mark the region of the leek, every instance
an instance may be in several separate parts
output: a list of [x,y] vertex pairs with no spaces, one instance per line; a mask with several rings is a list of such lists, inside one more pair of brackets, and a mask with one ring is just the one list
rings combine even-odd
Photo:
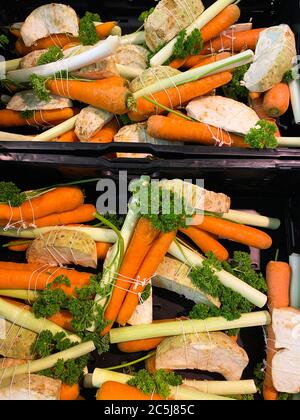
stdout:
[[[131,375],[127,375],[122,373],[109,371],[104,369],[95,369],[92,375],[88,375],[84,380],[84,385],[88,387],[92,386],[96,388],[100,388],[105,382],[112,381],[121,383],[126,384],[132,377]],[[195,388],[184,386],[173,387],[175,386],[170,386],[170,398],[176,400],[231,400],[230,398],[226,398],[208,393],[204,392],[201,392]]]
[[296,124],[300,124],[300,81],[299,74],[297,80],[294,80],[289,83],[289,87],[290,91],[292,108],[295,122]]
[[19,238],[33,239],[37,238],[46,233],[51,231],[66,230],[77,231],[88,235],[96,242],[100,242],[115,243],[117,239],[117,235],[111,229],[91,227],[79,226],[52,226],[48,227],[44,227],[33,229],[18,230],[8,229],[0,229],[0,236],[12,237]]
[[[300,255],[298,254],[293,253],[293,254],[289,256],[289,264],[291,268],[292,274],[291,273],[290,294],[290,306],[296,308],[300,309]],[[300,400],[300,393],[298,393],[293,395],[293,400]]]
[[19,58],[18,59],[14,59],[2,62],[0,62],[0,73],[3,74],[2,69],[3,64],[5,67],[5,72],[3,73],[6,73],[10,71],[16,70],[19,68],[21,60],[23,59]]
[[184,320],[174,321],[157,324],[152,324],[115,328],[110,331],[110,341],[112,344],[135,340],[141,340],[151,338],[182,335],[183,331],[187,334],[206,332],[218,331],[259,326],[268,325],[272,322],[269,313],[266,311],[259,311],[250,313],[242,314],[240,318],[232,321],[229,321],[222,317],[211,317],[204,320]]
[[140,45],[144,44],[145,40],[145,32],[143,31],[138,31],[131,34],[122,36],[120,39],[120,41],[121,45],[132,44]]
[[242,65],[249,63],[253,61],[254,53],[250,50],[248,50],[243,52],[222,60],[193,69],[189,70],[168,78],[162,79],[138,91],[133,93],[132,95],[135,100],[146,95],[150,95],[154,93],[186,83],[197,80],[206,76],[233,69]]
[[[299,148],[300,146],[300,137],[280,137],[276,140],[278,141],[278,146],[281,147]],[[299,123],[300,125],[300,120]]]
[[246,225],[277,230],[280,226],[281,223],[279,219],[274,218],[270,218],[265,216],[234,210],[229,210],[229,213],[224,213],[219,217],[221,217],[227,220]]
[[39,295],[39,292],[29,290],[25,289],[0,289],[0,296],[3,296],[18,299],[25,300],[23,301],[33,302],[38,299]]
[[87,341],[89,342],[82,343],[72,347],[66,350],[56,353],[45,358],[32,361],[28,361],[21,365],[8,368],[4,368],[0,369],[0,382],[5,379],[11,377],[24,374],[33,373],[39,372],[54,367],[59,360],[63,360],[66,361],[72,359],[76,359],[94,351],[95,347],[93,341]]
[[87,49],[79,54],[62,59],[58,61],[47,64],[24,69],[15,70],[7,72],[7,78],[14,82],[21,83],[28,82],[32,73],[43,77],[50,76],[59,72],[64,71],[72,72],[81,68],[95,63],[101,59],[111,56],[115,52],[119,45],[119,36],[109,36],[106,40],[102,41]]
[[37,142],[41,141],[46,142],[51,141],[71,130],[75,127],[76,119],[77,119],[77,115],[53,127],[34,137],[32,140]]
[[34,137],[30,136],[20,135],[21,134],[16,134],[0,131],[0,141],[32,141]]
[[[261,308],[266,304],[267,300],[267,296],[262,293],[238,278],[222,269],[221,271],[214,270],[215,275],[217,276],[219,280],[224,286],[229,288],[243,296],[246,299],[258,307]],[[205,258],[198,253],[189,249],[186,246],[173,242],[169,249],[169,253],[176,258],[186,264],[192,267],[197,266],[201,266]]]
[[[208,8],[190,25],[186,29],[187,35],[190,35],[194,29],[201,29],[221,12],[229,5],[235,2],[237,0],[218,0]],[[177,40],[177,36],[164,47],[155,55],[154,55],[150,61],[151,66],[161,65],[171,58],[173,51],[175,45]]]
[[79,337],[73,334],[70,334],[62,328],[45,318],[37,319],[33,313],[23,308],[17,306],[8,302],[1,298],[0,299],[0,316],[4,318],[8,321],[39,334],[40,333],[45,330],[49,330],[54,334],[64,332],[68,339],[73,342],[79,342],[81,341]]

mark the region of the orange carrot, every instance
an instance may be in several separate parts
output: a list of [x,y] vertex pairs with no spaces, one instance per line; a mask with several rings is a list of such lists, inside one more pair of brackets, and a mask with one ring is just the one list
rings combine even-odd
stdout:
[[95,133],[93,137],[89,139],[88,143],[108,143],[113,142],[114,137],[117,133],[120,127],[116,119],[114,119],[105,125],[102,129]]
[[53,285],[53,288],[61,288],[69,296],[75,294],[75,289],[88,285],[91,277],[91,273],[79,272],[73,270],[54,267],[44,265],[39,268],[33,268],[30,264],[27,270],[25,264],[20,264],[19,270],[17,267],[13,269],[0,268],[0,289],[20,289],[39,290],[43,290],[59,276],[64,276],[68,278],[71,284],[70,288],[64,285]]
[[70,385],[64,384],[64,382],[61,386],[60,396],[60,400],[77,400],[80,394],[80,388],[78,384]]
[[96,242],[97,256],[98,260],[103,260],[105,259],[108,252],[112,245],[112,244],[100,242]]
[[149,117],[147,129],[148,134],[155,138],[177,142],[198,143],[206,145],[214,145],[218,144],[229,147],[231,146],[243,148],[249,148],[249,146],[244,143],[244,139],[237,135],[228,133],[215,127],[199,122],[195,122],[186,120],[182,120],[179,125],[176,119],[157,115]]
[[161,232],[158,237],[154,242],[150,250],[146,256],[140,268],[136,277],[136,282],[133,283],[130,288],[121,307],[120,311],[117,318],[117,322],[122,325],[125,325],[132,315],[139,302],[139,296],[144,290],[149,281],[156,271],[159,265],[163,260],[171,245],[176,236],[176,230],[171,232],[165,233]]
[[236,32],[232,37],[221,35],[210,41],[205,44],[201,54],[205,54],[227,50],[233,52],[240,52],[244,50],[249,49],[255,50],[256,45],[260,34],[265,28],[259,28],[240,32]]
[[[291,275],[291,269],[289,265],[284,262],[271,261],[267,264],[266,271],[266,278],[268,289],[268,303],[271,313],[274,308],[288,307],[290,302],[289,297],[289,291]],[[276,352],[275,345],[275,335],[272,326],[270,325],[267,330],[268,337],[267,346],[267,359],[263,390],[264,400],[277,400],[278,396],[278,393],[273,385],[272,378],[272,360]]]
[[42,269],[43,267],[43,265],[38,263],[19,263],[3,261],[0,261],[0,269],[13,270],[33,270]]
[[225,59],[230,57],[232,55],[228,52],[224,52],[216,54],[209,56],[211,57],[203,58],[203,59],[198,61],[192,68],[196,68],[209,64]]
[[56,142],[66,142],[70,143],[79,142],[79,140],[76,134],[75,135],[75,130],[71,130],[58,137],[55,141]]
[[56,125],[72,117],[78,113],[75,108],[65,108],[61,109],[49,110],[44,110],[34,111],[34,116],[27,119],[22,117],[22,113],[18,111],[15,111],[7,109],[0,110],[0,127],[14,127],[32,125],[30,126],[35,126],[39,125],[43,126],[52,125]]
[[62,48],[66,45],[72,42],[78,42],[78,38],[67,34],[56,34],[38,40],[33,46],[27,47],[24,43],[23,39],[20,36],[17,40],[15,46],[17,52],[20,56],[24,56],[28,54],[33,51],[47,49],[52,46],[56,46]]
[[[23,252],[27,250],[30,245],[32,241],[26,241],[26,243],[22,244],[17,244],[21,241],[19,240],[14,240],[16,241],[11,241],[11,243],[12,245],[8,247],[9,250],[15,252]],[[13,244],[16,243],[15,245]]]
[[0,204],[0,219],[6,220],[12,222],[26,221],[31,222],[40,218],[56,213],[61,213],[70,211],[75,209],[82,205],[84,201],[84,196],[81,190],[75,187],[59,187],[30,200],[25,201],[20,207],[11,207],[5,204]]
[[143,393],[135,387],[113,381],[105,382],[97,392],[96,399],[99,400],[162,400],[164,399],[157,394],[153,394],[147,395]]
[[156,365],[156,357],[154,354],[153,356],[147,359],[145,363],[145,367],[147,371],[151,374],[155,374],[157,372]]
[[141,265],[150,249],[153,242],[156,239],[158,232],[152,225],[150,221],[142,217],[138,222],[122,263],[117,279],[116,279],[112,294],[109,304],[105,312],[105,319],[111,323],[103,330],[102,334],[105,335],[111,328],[117,317],[127,292],[131,285],[131,283],[136,276]]
[[81,44],[80,43],[79,41],[74,41],[72,42],[71,42],[63,46],[62,50],[65,51],[68,49],[72,48]]
[[100,39],[103,39],[107,37],[111,34],[112,29],[116,26],[116,22],[114,21],[110,21],[112,22],[108,22],[102,23],[96,26],[96,30],[97,34]]
[[240,16],[241,12],[238,6],[234,4],[228,6],[215,17],[200,30],[203,42],[206,42],[217,37],[221,33],[237,22]]
[[172,60],[170,64],[168,65],[171,67],[176,69],[180,68],[184,66],[186,61],[186,58],[180,59],[182,58],[177,58],[173,60]]
[[264,111],[271,117],[277,118],[281,116],[286,113],[289,107],[290,101],[290,91],[288,85],[285,83],[278,83],[273,86],[264,96],[263,105]]
[[228,251],[215,239],[208,233],[193,226],[189,226],[188,228],[183,228],[179,230],[189,237],[200,249],[205,254],[210,251],[213,252],[216,257],[221,261],[226,261],[229,256]]
[[12,26],[9,28],[9,32],[17,38],[19,38],[21,35],[20,28],[17,28]]
[[116,114],[123,114],[127,112],[127,105],[126,103],[129,92],[123,79],[117,76],[95,81],[66,80],[62,79],[51,80],[47,82],[47,88],[54,94],[83,102],[84,103],[97,107]]
[[[208,232],[230,240],[250,246],[256,248],[262,249],[266,249],[270,248],[272,244],[272,240],[270,236],[264,232],[255,228],[239,224],[216,217],[200,215],[195,215],[193,220],[195,225],[201,229]],[[199,225],[197,222],[199,219]]]
[[[151,99],[155,100],[156,102],[172,109],[175,109],[194,98],[208,93],[214,89],[222,86],[230,82],[232,78],[231,72],[223,72],[192,82],[186,83],[177,87],[164,90],[151,95]],[[136,120],[145,119],[146,116],[153,114],[166,112],[162,109],[141,96],[136,103],[136,111],[128,114],[131,120],[136,121]]]
[[270,117],[264,110],[263,106],[264,96],[262,95],[261,94],[259,98],[253,99],[250,100],[250,105],[252,108],[256,113],[261,120],[265,120],[270,122],[275,125],[277,130],[275,134],[276,137],[280,137],[281,135],[275,119]]
[[249,92],[249,96],[250,100],[252,100],[259,99],[261,95],[261,92]]

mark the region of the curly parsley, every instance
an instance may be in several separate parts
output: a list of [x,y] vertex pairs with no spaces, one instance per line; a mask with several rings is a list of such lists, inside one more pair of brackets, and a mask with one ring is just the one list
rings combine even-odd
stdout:
[[139,21],[144,23],[153,12],[155,9],[153,6],[152,8],[148,10],[143,12],[139,15],[138,20]]
[[251,146],[251,148],[258,149],[265,149],[263,148],[273,149],[277,148],[278,144],[277,140],[275,136],[276,128],[275,124],[265,120],[259,120],[254,128],[253,127],[245,137],[245,143]]
[[84,18],[83,16],[80,20],[79,29],[79,38],[82,45],[92,45],[96,44],[99,40],[94,22],[101,22],[101,18],[100,18],[99,14],[96,13],[86,12]]
[[42,101],[49,102],[50,100],[50,92],[46,87],[46,83],[47,79],[38,75],[34,74],[31,74],[29,82],[31,87],[37,97]]
[[203,43],[201,33],[198,29],[194,29],[188,37],[185,29],[180,31],[177,37],[176,43],[175,43],[173,51],[172,59],[178,58],[182,59],[186,58],[191,55],[196,55],[200,53],[203,47]]
[[154,392],[160,395],[161,397],[166,398],[170,395],[170,386],[177,386],[182,384],[182,378],[174,372],[168,372],[163,369],[159,369],[155,374],[150,374],[147,370],[143,369],[138,371],[134,377],[128,381],[128,385],[137,387],[141,391],[146,395],[150,395]]
[[9,40],[8,40],[7,36],[3,35],[0,35],[0,48],[4,48],[6,44],[7,45],[9,44]]
[[139,304],[140,304],[144,303],[147,299],[149,299],[151,292],[152,287],[150,283],[148,284],[147,284],[143,292],[142,292]]
[[[192,270],[190,274],[191,280],[195,286],[214,297],[218,297],[221,303],[221,308],[212,307],[202,304],[196,304],[193,308],[189,315],[194,319],[205,319],[209,317],[222,316],[228,320],[234,320],[240,318],[242,313],[251,312],[255,306],[250,302],[238,293],[222,285],[214,271],[220,269],[220,262],[216,267],[213,257],[209,255],[202,267],[197,267]],[[235,252],[231,263],[223,262],[223,268],[230,273],[236,276],[253,287],[262,292],[266,292],[266,283],[264,278],[261,273],[256,273],[251,264],[251,259],[248,253],[238,251]],[[237,331],[230,331],[230,335],[235,335]]]
[[294,73],[292,69],[288,71],[284,74],[282,81],[284,83],[289,83],[293,81],[294,79]]
[[42,65],[50,63],[55,62],[63,58],[64,56],[62,51],[59,47],[55,46],[50,46],[48,49],[48,51],[41,55],[38,60],[37,65]]
[[20,116],[24,119],[30,119],[34,117],[35,111],[33,110],[25,110],[27,111],[22,111],[20,112]]
[[14,207],[18,207],[26,201],[26,194],[22,192],[21,191],[13,182],[0,182],[0,203],[4,203],[9,204]]
[[225,96],[234,100],[241,101],[239,102],[247,103],[248,101],[248,96],[249,92],[247,88],[242,84],[240,83],[243,81],[245,74],[248,70],[250,66],[251,65],[244,65],[239,67],[234,71],[232,79],[228,84],[223,87],[223,91]]

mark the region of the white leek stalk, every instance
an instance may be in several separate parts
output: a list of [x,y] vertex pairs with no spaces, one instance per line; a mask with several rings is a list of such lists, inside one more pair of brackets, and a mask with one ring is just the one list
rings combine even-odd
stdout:
[[127,66],[119,64],[116,64],[117,72],[118,70],[119,75],[127,79],[133,79],[139,76],[143,71],[142,69],[134,67]]
[[[253,380],[227,381],[216,381],[194,380],[187,380],[183,379],[183,385],[188,387],[195,388],[199,391],[207,394],[228,395],[256,394],[257,390]],[[89,388],[95,387],[96,388],[100,388],[106,381],[113,381],[126,384],[133,376],[109,370],[96,368],[92,374],[85,375],[84,382],[84,387]]]
[[[295,308],[300,309],[300,255],[298,254],[293,253],[293,254],[289,256],[289,264],[291,268],[292,273],[291,277],[290,290],[290,306]],[[300,400],[300,393],[298,393],[293,395],[293,400]]]
[[259,311],[250,313],[242,314],[240,318],[232,321],[229,321],[222,317],[211,317],[204,320],[196,320],[192,319],[188,320],[180,320],[162,323],[160,324],[150,324],[117,328],[113,328],[110,332],[110,341],[112,344],[135,340],[141,340],[151,338],[173,336],[181,335],[183,333],[188,334],[204,332],[220,331],[224,330],[269,325],[271,321],[270,314],[266,311]]
[[62,328],[50,321],[44,318],[37,319],[32,312],[25,309],[17,306],[8,302],[1,298],[0,299],[0,316],[13,323],[27,329],[32,331],[38,333],[38,334],[45,330],[49,330],[54,334],[63,332],[72,342],[81,342],[80,338],[74,334],[70,334]]
[[[175,387],[170,385],[170,398],[176,400],[232,400],[229,398],[225,398],[218,395],[214,395],[211,393],[202,392],[194,388],[185,386],[184,385]],[[88,375],[88,377],[84,379],[84,384],[90,387],[91,385],[96,388],[100,388],[105,382],[110,381],[118,382],[124,384],[126,384],[132,377],[131,375],[127,375],[122,373],[110,371],[103,369],[95,369],[92,375]]]
[[23,301],[33,302],[38,299],[39,295],[39,292],[29,290],[25,289],[0,289],[0,296],[3,296],[18,299],[25,300]]
[[7,73],[7,78],[18,83],[28,82],[32,74],[36,74],[45,77],[64,71],[72,72],[81,68],[95,63],[98,61],[114,54],[119,45],[119,36],[110,36],[103,41],[100,41],[96,44],[82,53],[62,59],[58,61],[47,64],[19,70],[14,70]]
[[25,374],[40,372],[40,371],[54,367],[58,360],[62,360],[67,361],[67,360],[76,359],[92,352],[96,349],[93,341],[89,341],[70,348],[70,349],[59,352],[45,358],[32,361],[28,361],[21,365],[8,368],[4,368],[0,369],[0,382],[5,379],[14,376]]
[[77,114],[71,118],[51,128],[36,136],[31,141],[42,142],[40,141],[47,142],[51,141],[71,130],[74,129],[77,118]]
[[0,74],[4,74],[10,71],[16,70],[19,68],[21,60],[23,59],[19,58],[18,59],[14,59],[0,62]]
[[220,216],[224,219],[238,223],[247,225],[275,230],[279,228],[281,223],[279,219],[266,217],[261,215],[255,214],[234,210],[229,210],[229,213],[224,213]]
[[296,124],[300,124],[300,80],[299,75],[297,79],[298,80],[294,80],[289,83],[289,88],[291,96],[291,101],[294,118]]
[[121,45],[131,44],[140,45],[144,43],[145,41],[145,32],[143,31],[138,31],[131,34],[125,35],[121,37],[120,41]]
[[248,50],[243,52],[222,60],[200,67],[186,71],[172,77],[160,80],[132,94],[134,99],[138,99],[138,98],[146,95],[150,95],[159,91],[170,88],[186,83],[214,74],[224,71],[233,69],[242,65],[249,63],[253,61],[254,54],[252,50]]
[[[300,137],[280,137],[276,140],[278,141],[278,146],[281,147],[299,148],[300,146]],[[300,125],[300,122],[299,123]]]
[[[221,12],[229,5],[235,2],[237,0],[218,0],[208,8],[190,25],[186,29],[187,35],[190,35],[194,29],[201,29]],[[150,61],[151,66],[161,65],[165,63],[169,59],[170,59],[173,53],[173,50],[177,40],[177,37],[175,37],[163,48],[155,55],[154,55]]]
[[[267,296],[262,293],[225,270],[221,269],[220,271],[213,270],[215,274],[223,285],[238,293],[246,299],[258,307],[261,308],[266,304],[267,300]],[[184,263],[192,267],[198,266],[202,266],[203,262],[206,259],[198,253],[189,249],[183,245],[173,242],[168,252],[173,256]]]
[[31,136],[19,135],[21,134],[16,134],[0,131],[0,141],[13,141],[11,142],[18,141],[31,141],[35,138]]
[[19,238],[33,239],[37,238],[46,233],[51,231],[66,230],[77,231],[89,235],[94,241],[98,242],[115,243],[117,239],[117,236],[113,230],[104,228],[77,226],[52,226],[48,227],[44,227],[33,229],[17,230],[19,229],[0,229],[0,236],[12,237]]

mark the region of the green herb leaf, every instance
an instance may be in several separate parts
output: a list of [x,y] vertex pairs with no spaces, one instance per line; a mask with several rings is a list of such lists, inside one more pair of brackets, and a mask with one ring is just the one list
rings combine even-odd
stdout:
[[294,79],[294,73],[292,69],[288,71],[284,74],[282,81],[284,83],[289,83],[293,81]]
[[[123,225],[125,220],[125,216],[117,215],[119,214],[115,214],[105,213],[107,214],[103,214],[102,216],[111,223],[119,230],[121,229]],[[99,226],[103,226],[106,227],[108,226],[103,223],[100,225],[99,223]]]
[[248,103],[248,98],[249,92],[247,88],[243,85],[241,83],[244,79],[245,74],[248,70],[250,66],[251,65],[244,65],[239,67],[234,71],[232,79],[228,84],[223,87],[223,91],[225,96],[234,100],[236,100],[244,103]]
[[174,372],[168,372],[163,369],[159,369],[155,374],[150,374],[147,370],[143,369],[139,371],[134,377],[128,381],[128,385],[137,387],[140,391],[147,395],[151,395],[153,392],[158,394],[164,398],[167,398],[170,394],[170,386],[177,386],[182,384],[182,378]]
[[73,385],[79,383],[82,378],[84,374],[84,370],[87,365],[88,361],[88,356],[84,356],[79,358],[65,361],[62,359],[58,360],[54,367],[50,369],[44,370],[40,372],[41,375],[49,377],[60,380],[65,384],[72,386]]
[[96,13],[86,12],[84,18],[83,16],[80,20],[79,29],[79,38],[82,45],[92,45],[96,44],[99,40],[94,22],[101,22],[101,18],[100,18],[99,14]]
[[[49,356],[53,353],[66,350],[70,348],[75,345],[75,344],[68,339],[64,332],[54,334],[48,330],[43,330],[39,335],[35,343],[33,344],[32,349],[33,352],[37,357],[42,358]],[[75,343],[78,344],[80,343]]]
[[174,46],[172,59],[170,60],[178,58],[182,59],[186,58],[191,55],[196,55],[200,53],[203,47],[203,43],[201,33],[198,29],[194,29],[188,37],[185,29],[182,29],[177,36],[176,42]]
[[22,192],[21,191],[13,182],[0,182],[0,203],[4,203],[9,204],[13,207],[18,207],[26,201],[26,194]]
[[35,94],[41,101],[49,102],[50,100],[50,92],[46,87],[46,79],[42,77],[35,74],[30,75],[30,79],[29,83]]
[[265,149],[263,148],[273,149],[277,148],[278,144],[277,140],[275,136],[276,130],[276,126],[270,122],[265,120],[259,120],[255,127],[251,129],[245,137],[245,143],[249,145],[255,149]]
[[145,288],[141,295],[141,296],[139,304],[141,304],[145,302],[150,296],[152,288],[151,284],[149,283],[148,283]]
[[7,36],[3,35],[0,35],[0,48],[4,48],[4,46],[9,44],[9,38],[8,40]]
[[142,12],[138,18],[139,21],[141,22],[145,22],[151,14],[152,14],[155,9],[153,6],[152,8],[147,11]]
[[134,122],[129,118],[128,114],[122,114],[124,115],[119,115],[118,118],[124,126],[134,124]]
[[35,111],[33,110],[27,110],[25,111],[21,111],[20,116],[21,114],[21,117],[27,120],[28,119],[30,119],[34,117]]
[[64,58],[63,52],[62,51],[59,47],[55,46],[50,46],[48,49],[48,51],[41,55],[38,60],[37,65],[42,65],[58,61],[59,60]]

